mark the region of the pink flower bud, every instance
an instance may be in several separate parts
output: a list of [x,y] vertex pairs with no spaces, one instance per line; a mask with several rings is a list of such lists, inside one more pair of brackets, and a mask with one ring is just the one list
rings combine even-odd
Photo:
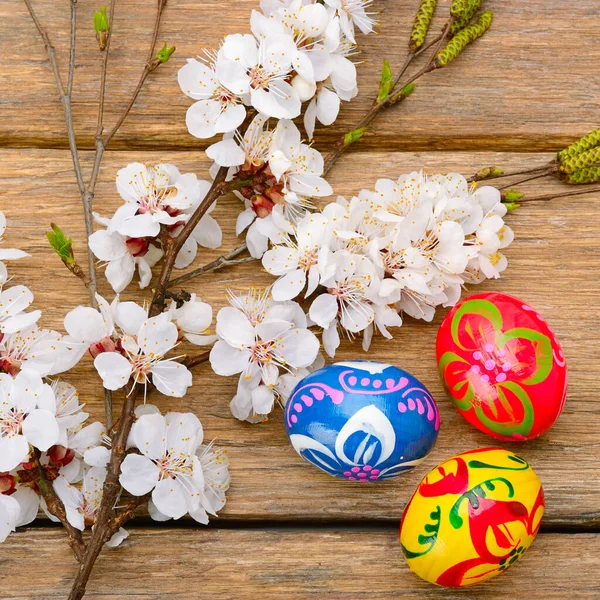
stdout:
[[266,197],[262,195],[255,195],[252,201],[252,208],[258,217],[261,218],[267,217],[272,211],[274,205],[273,202]]
[[47,453],[49,457],[52,462],[60,464],[61,466],[65,466],[71,463],[75,456],[74,450],[65,447],[61,445],[54,445],[48,449]]
[[16,478],[9,473],[0,473],[0,494],[9,495],[13,494],[16,490]]
[[117,351],[116,345],[112,338],[108,337],[108,336],[98,341],[90,344],[89,351],[93,359],[94,358],[104,352],[113,352]]

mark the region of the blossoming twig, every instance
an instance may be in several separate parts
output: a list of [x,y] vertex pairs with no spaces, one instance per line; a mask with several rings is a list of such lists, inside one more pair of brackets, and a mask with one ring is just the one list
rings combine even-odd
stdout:
[[227,254],[220,256],[213,261],[175,279],[170,280],[168,284],[168,288],[180,285],[198,276],[227,267],[254,261],[258,259],[250,257],[235,258],[247,250],[247,245],[244,243]]
[[75,579],[68,600],[79,600],[84,597],[86,585],[96,560],[104,545],[112,536],[110,524],[113,514],[115,505],[121,489],[119,481],[120,468],[126,454],[126,444],[135,416],[134,412],[138,391],[138,385],[134,385],[131,394],[125,396],[120,418],[120,425],[112,443],[112,448],[107,468],[107,473],[103,488],[102,500],[97,513],[96,524],[88,543],[86,551]]
[[[150,317],[155,316],[163,310],[166,293],[169,283],[172,270],[179,252],[195,228],[214,202],[221,196],[233,189],[231,185],[225,181],[228,171],[227,167],[220,167],[207,194],[176,237],[165,239],[165,259],[162,266],[158,284],[154,293],[149,313]],[[239,129],[242,137],[254,117],[254,112],[249,110],[245,119]]]
[[48,480],[36,453],[34,458],[32,467],[37,468],[38,474],[35,482],[46,503],[49,512],[57,518],[61,522],[68,534],[69,538],[69,543],[78,561],[82,563],[86,548],[81,532],[70,524],[67,518],[64,505],[58,497],[50,481]]

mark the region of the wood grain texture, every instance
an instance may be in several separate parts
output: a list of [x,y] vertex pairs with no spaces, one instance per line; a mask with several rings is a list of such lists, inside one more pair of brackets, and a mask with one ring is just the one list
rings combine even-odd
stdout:
[[[543,481],[547,499],[545,526],[591,527],[600,525],[600,467],[597,432],[600,428],[600,410],[597,398],[598,361],[596,352],[600,299],[600,240],[597,234],[600,223],[599,196],[525,205],[507,218],[517,237],[508,251],[509,266],[502,280],[486,282],[475,290],[500,290],[520,296],[544,314],[564,347],[570,369],[570,389],[564,413],[552,430],[539,439],[520,445],[509,445],[531,462]],[[430,468],[459,451],[498,444],[466,423],[443,395],[435,364],[434,345],[437,328],[447,310],[442,310],[433,324],[425,324],[408,318],[392,342],[376,338],[369,358],[394,363],[408,370],[425,383],[439,404],[442,424],[437,445],[427,460],[410,474],[367,488],[334,479],[306,464],[287,442],[280,409],[267,423],[253,426],[233,419],[227,405],[235,390],[235,379],[215,376],[207,363],[194,369],[195,385],[184,399],[168,399],[156,393],[148,399],[165,409],[194,411],[203,422],[206,436],[229,448],[233,484],[222,519],[335,521],[359,519],[397,521],[416,484]],[[51,220],[60,224],[75,240],[76,255],[83,257],[83,221],[67,150],[4,150],[0,172],[1,206],[10,222],[5,244],[29,251],[33,258],[12,263],[15,282],[30,285],[36,297],[36,305],[44,309],[43,325],[61,329],[65,312],[80,303],[88,302],[85,290],[48,251],[44,234]],[[381,153],[346,155],[329,176],[335,192],[349,196],[373,184],[378,177],[393,177],[422,166],[431,172],[455,170],[468,174],[493,163],[509,169],[545,163],[550,155],[479,153]],[[107,152],[94,208],[107,216],[120,204],[112,181],[117,169],[134,160],[168,160],[185,172],[192,169],[202,177],[208,165],[202,152],[158,152]],[[211,302],[216,310],[225,304],[225,289],[243,290],[251,285],[266,285],[273,281],[255,262],[233,269],[224,270],[190,282],[186,289]],[[77,385],[91,414],[101,417],[103,404],[92,363],[87,357],[66,379]],[[202,251],[195,264],[207,262],[239,243],[234,236],[235,217],[240,208],[239,201],[230,196],[221,201],[215,213],[225,232],[222,251]],[[365,358],[359,344],[342,343],[338,359]],[[535,194],[556,190],[556,182],[543,182],[529,187]],[[133,284],[121,298],[149,298]],[[101,292],[112,298],[108,285],[101,273]]]
[[[503,574],[481,585],[460,590],[443,589],[426,583],[410,572],[402,556],[396,529],[351,531],[280,531],[199,529],[194,530],[134,529],[121,548],[102,553],[90,580],[86,598],[103,600],[127,598],[133,600],[177,599],[266,600],[336,600],[408,598],[453,600],[491,598],[495,600],[512,600],[525,590],[531,600],[596,600],[600,595],[600,582],[597,576],[597,557],[600,552],[600,534],[540,534],[523,558]],[[4,600],[65,598],[75,566],[60,532],[55,529],[31,529],[13,536],[0,547],[0,574],[3,582],[0,597]]]
[[[361,148],[421,150],[438,148],[504,150],[557,149],[598,125],[597,100],[600,94],[598,27],[600,23],[600,5],[594,0],[530,0],[526,2],[487,0],[486,5],[496,13],[491,31],[447,69],[428,75],[409,101],[394,109],[390,117],[378,118],[372,131],[361,142]],[[195,56],[203,47],[216,45],[224,34],[249,31],[250,11],[259,7],[257,0],[239,0],[227,11],[222,0],[169,0],[159,38],[177,46],[176,54],[151,77],[113,146],[123,148],[204,148],[207,142],[189,136],[183,116],[191,102],[179,90],[175,75],[187,58]],[[0,71],[2,75],[2,120],[0,124],[0,144],[7,146],[67,147],[64,123],[47,57],[22,0],[4,0],[0,6]],[[350,129],[371,102],[376,90],[383,57],[397,70],[406,56],[408,35],[419,0],[376,0],[374,6],[380,13],[380,35],[362,36],[359,72],[360,96],[344,107],[335,128],[322,128],[316,139],[316,148],[326,148],[339,133]],[[111,126],[123,109],[144,65],[154,14],[154,3],[142,0],[118,3],[109,63],[107,126]],[[92,18],[97,2],[78,2],[79,29],[73,105],[75,125],[80,143],[92,148],[96,118],[100,56],[93,38]],[[52,0],[36,0],[32,3],[55,43],[62,68],[67,68],[69,4]],[[435,35],[447,17],[450,0],[441,0],[431,32]]]

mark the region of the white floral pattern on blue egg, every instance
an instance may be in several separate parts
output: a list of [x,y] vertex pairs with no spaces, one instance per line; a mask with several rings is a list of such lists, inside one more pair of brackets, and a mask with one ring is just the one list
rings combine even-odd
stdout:
[[390,478],[412,469],[424,459],[434,446],[439,431],[439,413],[435,402],[423,384],[409,373],[391,365],[367,361],[336,363],[312,373],[299,382],[288,401],[285,412],[285,426],[292,445],[304,459],[331,475],[351,481],[376,481]]

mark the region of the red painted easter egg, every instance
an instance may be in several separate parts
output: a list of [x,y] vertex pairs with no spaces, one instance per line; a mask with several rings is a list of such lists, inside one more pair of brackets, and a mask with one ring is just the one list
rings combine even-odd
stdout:
[[559,343],[544,319],[531,307],[516,297],[501,293],[487,292],[469,296],[455,306],[445,318],[438,332],[436,354],[441,377],[446,390],[456,407],[466,420],[482,431],[498,439],[509,441],[521,441],[535,438],[551,428],[563,409],[567,390],[567,368],[565,358]]

